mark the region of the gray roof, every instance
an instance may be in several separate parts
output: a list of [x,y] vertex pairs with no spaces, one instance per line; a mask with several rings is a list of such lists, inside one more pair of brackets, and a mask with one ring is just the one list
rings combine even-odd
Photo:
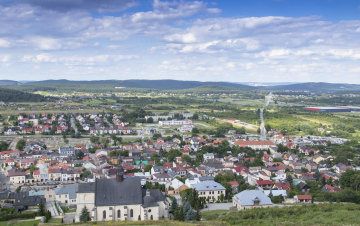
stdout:
[[208,177],[199,177],[199,180],[202,181],[214,181],[214,177],[210,176],[206,176]]
[[96,183],[95,190],[95,206],[100,206],[121,205],[142,204],[142,190],[141,185],[140,178],[136,177],[131,177],[129,178],[124,178],[122,182],[119,182],[115,179],[97,179],[95,183]]
[[191,185],[198,191],[204,191],[221,190],[226,190],[222,185],[214,181],[203,181],[205,182],[201,182],[197,184]]
[[59,188],[55,191],[55,194],[58,195],[64,194],[68,194],[70,199],[76,199],[76,193],[78,186],[79,185],[66,185],[66,186]]
[[241,192],[235,195],[236,196],[232,199],[236,201],[235,197],[237,197],[240,201],[242,203],[238,203],[242,206],[253,206],[254,204],[254,200],[258,199],[260,201],[260,205],[272,205],[270,198],[261,191],[259,190],[245,190]]
[[77,193],[94,193],[95,191],[95,182],[90,182],[92,183],[79,183],[78,186]]

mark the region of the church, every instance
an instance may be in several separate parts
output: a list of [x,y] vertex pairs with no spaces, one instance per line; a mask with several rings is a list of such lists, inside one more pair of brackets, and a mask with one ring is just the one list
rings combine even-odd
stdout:
[[130,177],[124,178],[124,171],[122,167],[117,169],[116,179],[98,179],[94,182],[88,183],[79,183],[77,192],[77,204],[76,219],[78,222],[83,207],[86,206],[89,212],[92,221],[103,221],[142,220],[150,220],[152,215],[152,220],[161,220],[163,215],[166,220],[169,216],[169,203],[164,195],[157,189],[151,190],[142,188],[140,178],[136,177]]

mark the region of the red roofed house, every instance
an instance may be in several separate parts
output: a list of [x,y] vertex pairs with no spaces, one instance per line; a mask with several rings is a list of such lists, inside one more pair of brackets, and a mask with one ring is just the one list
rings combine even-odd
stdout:
[[289,182],[278,182],[274,184],[273,189],[277,188],[277,189],[281,190],[292,191],[291,186]]
[[229,181],[231,182],[227,182],[231,185],[232,189],[232,193],[234,194],[237,194],[239,191],[239,185],[237,181]]
[[312,196],[310,195],[298,195],[294,196],[294,197],[298,204],[299,203],[311,203],[312,201]]
[[237,174],[237,175],[241,175],[241,171],[245,170],[248,171],[250,170],[246,167],[244,166],[240,166],[242,167],[235,167],[233,168],[233,172]]
[[255,150],[257,150],[264,149],[269,150],[269,147],[276,145],[271,141],[260,141],[254,140],[250,141],[244,140],[237,140],[234,144],[234,145],[241,146],[249,147]]
[[272,156],[267,154],[264,154],[261,159],[263,162],[272,162],[273,160]]
[[15,165],[15,164],[14,160],[9,158],[10,159],[7,159],[3,162],[6,164],[7,163],[9,165]]
[[258,187],[267,188],[271,188],[273,184],[274,183],[268,180],[257,180],[257,183]]

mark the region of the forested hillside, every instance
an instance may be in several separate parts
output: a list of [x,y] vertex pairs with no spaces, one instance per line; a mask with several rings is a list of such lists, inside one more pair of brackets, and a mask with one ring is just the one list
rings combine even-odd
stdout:
[[310,82],[312,83],[302,83],[286,85],[260,87],[256,88],[267,90],[277,90],[282,91],[286,90],[293,91],[301,91],[320,92],[330,92],[351,91],[355,90],[359,91],[360,89],[360,85],[354,84],[350,84],[330,83],[316,83]]
[[40,81],[28,83],[29,84],[51,84],[49,83],[56,84],[109,84],[126,87],[133,88],[159,89],[164,90],[169,90],[188,89],[197,87],[210,85],[223,86],[238,88],[251,88],[253,87],[241,84],[237,84],[228,82],[206,82],[192,81],[170,80],[104,80],[84,81],[80,81],[58,80],[47,80],[43,81]]
[[19,82],[10,80],[0,80],[0,86],[12,86],[20,84]]
[[0,101],[9,102],[36,102],[45,101],[47,100],[46,97],[36,94],[32,94],[6,88],[0,88]]

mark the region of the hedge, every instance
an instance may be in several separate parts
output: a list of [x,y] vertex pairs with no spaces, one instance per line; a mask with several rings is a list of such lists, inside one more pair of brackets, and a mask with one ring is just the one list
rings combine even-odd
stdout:
[[1,216],[0,217],[0,221],[7,221],[15,219],[28,219],[35,218],[37,216],[37,212],[30,212],[26,213],[16,214],[12,214]]

